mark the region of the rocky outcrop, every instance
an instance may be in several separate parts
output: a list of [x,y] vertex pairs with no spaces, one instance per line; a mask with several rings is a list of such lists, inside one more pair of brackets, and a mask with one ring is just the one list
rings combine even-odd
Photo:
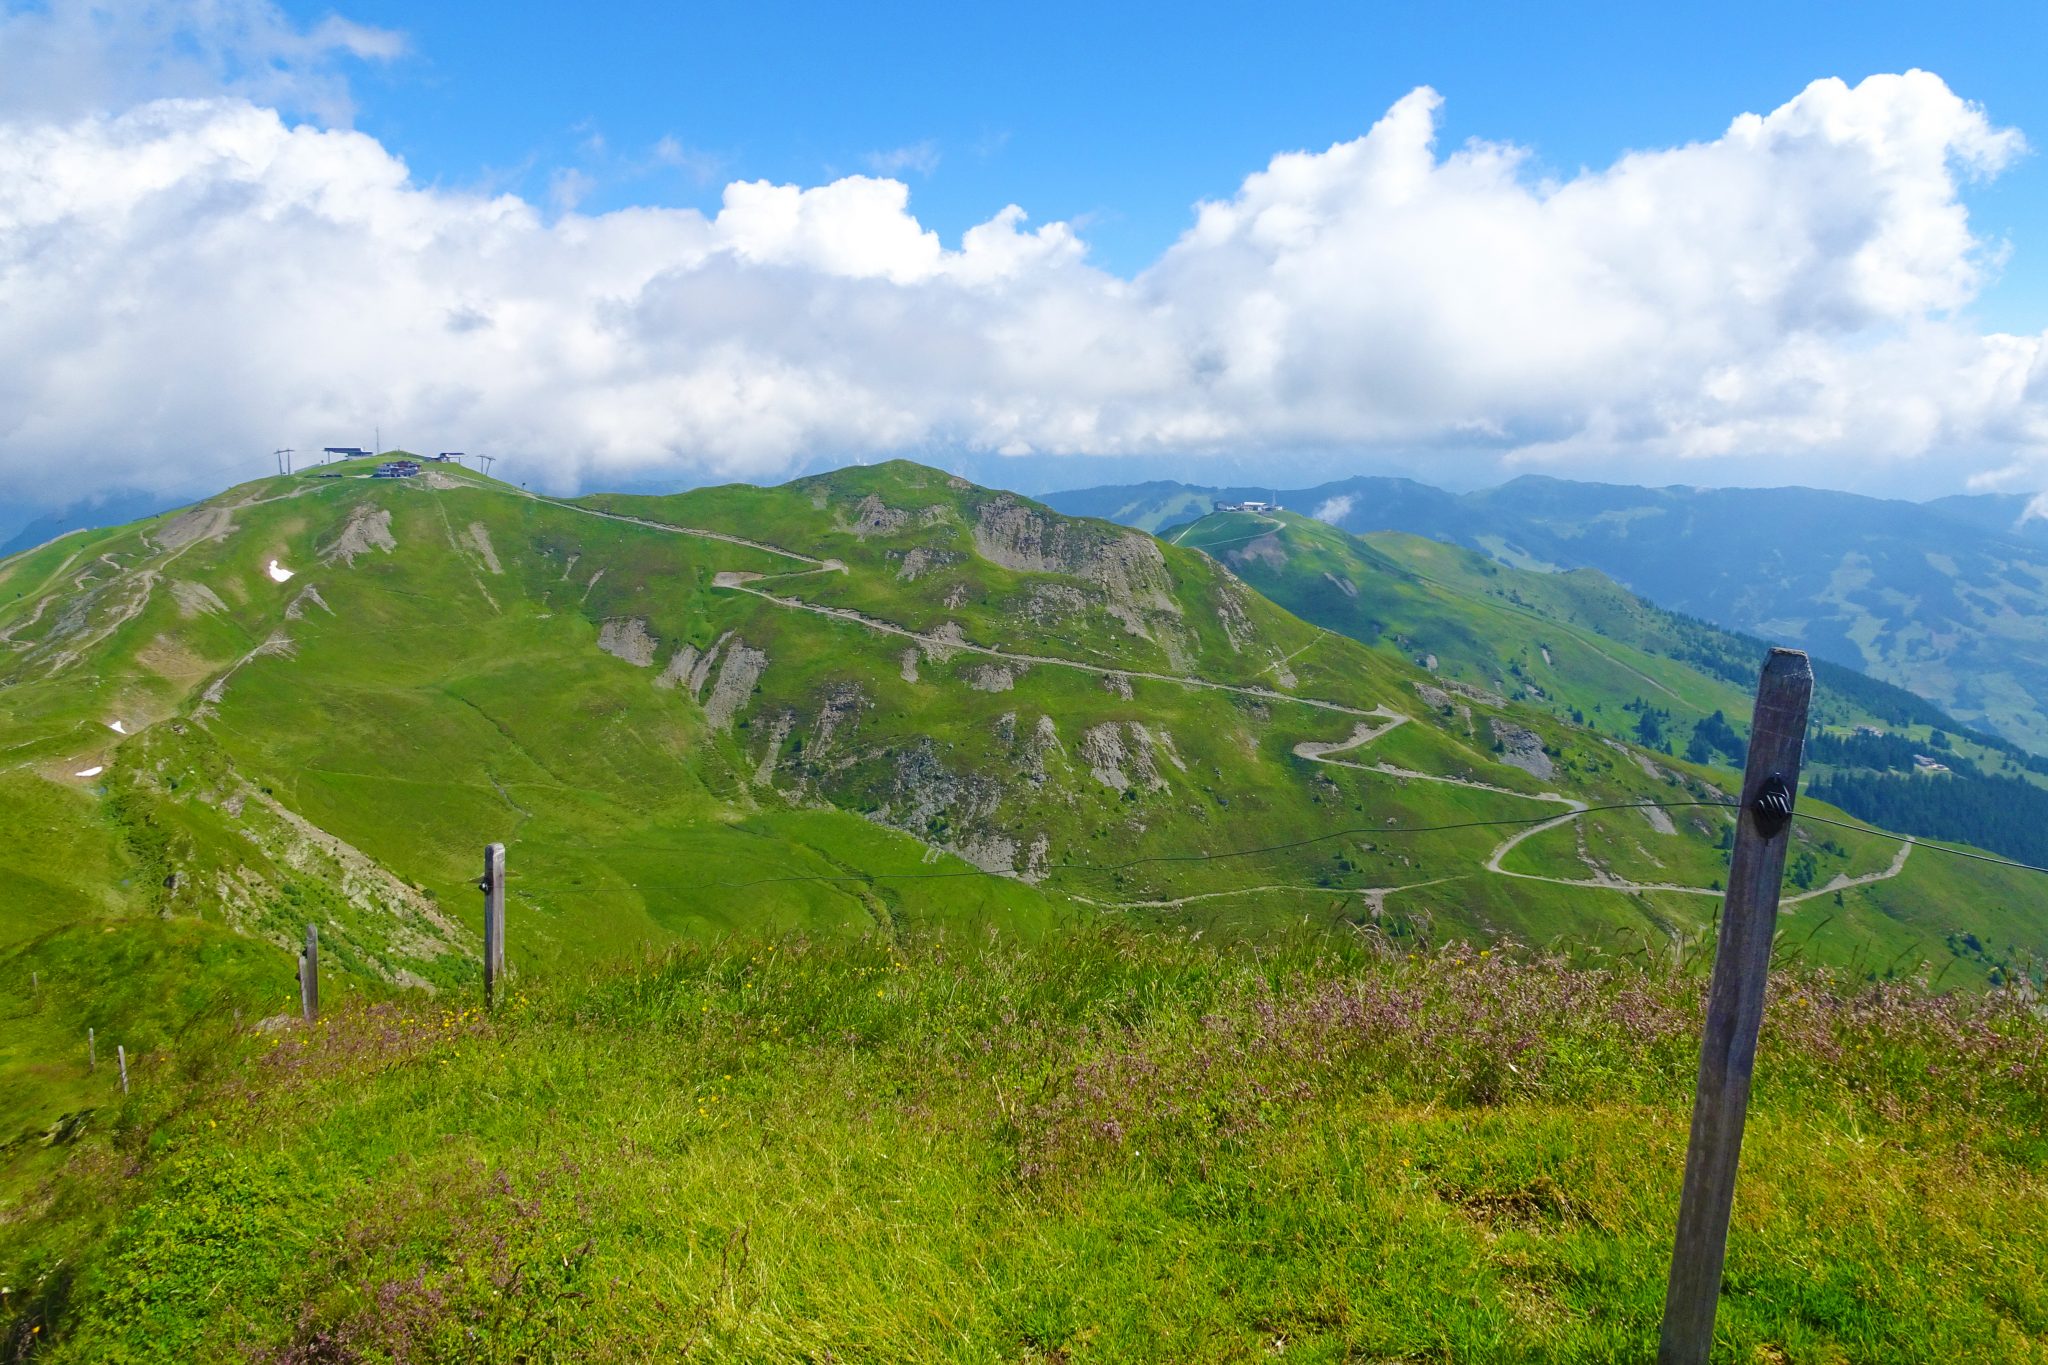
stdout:
[[213,590],[204,584],[188,580],[171,580],[169,584],[170,593],[182,618],[191,619],[204,614],[225,613],[228,607]]
[[[918,547],[903,553],[897,563],[896,577],[901,581],[914,582],[933,572],[958,562],[959,556],[951,553]],[[892,551],[891,559],[897,558]]]
[[1553,761],[1545,751],[1540,737],[1524,727],[1495,717],[1490,720],[1491,729],[1496,741],[1501,747],[1501,762],[1519,768],[1541,779],[1549,779],[1555,772]]
[[308,583],[293,599],[286,609],[285,616],[287,620],[302,620],[310,610],[317,608],[331,615],[335,614],[332,607],[326,602],[315,585]]
[[1148,616],[1179,617],[1181,612],[1159,543],[1141,534],[1067,520],[1038,512],[1015,498],[1004,494],[981,505],[972,534],[977,555],[1002,567],[1023,572],[1062,574],[1087,580],[1101,592],[1104,607],[1134,635],[1150,636]]
[[468,529],[472,544],[491,574],[500,575],[503,571],[487,528],[480,522],[472,522]]
[[981,774],[955,772],[944,764],[935,742],[926,737],[892,754],[887,801],[877,813],[878,820],[920,837],[953,847],[948,835],[961,830],[967,839],[986,826],[1001,804],[1002,784]]
[[729,729],[739,710],[744,707],[769,662],[769,655],[736,638],[726,650],[710,695],[704,704],[705,714],[715,729]]
[[1148,790],[1158,790],[1167,786],[1154,757],[1160,755],[1180,770],[1186,770],[1170,735],[1163,731],[1156,734],[1139,722],[1106,722],[1084,731],[1080,751],[1082,759],[1089,764],[1091,775],[1099,782],[1120,792],[1136,787]]
[[646,621],[638,617],[607,620],[600,628],[598,644],[601,650],[637,667],[652,667],[658,643],[650,632]]
[[772,784],[783,746],[794,724],[795,715],[787,710],[777,713],[769,728],[762,757],[753,776],[753,784],[766,787]]
[[731,632],[719,637],[709,648],[701,652],[693,645],[683,644],[675,652],[654,681],[656,686],[666,689],[687,687],[693,699],[701,699],[704,686],[721,649],[731,637]]
[[965,633],[957,622],[948,620],[937,628],[919,637],[919,647],[927,661],[936,664],[942,664],[950,660],[966,641]]
[[951,509],[939,503],[916,511],[891,507],[878,496],[870,493],[857,504],[851,517],[842,514],[836,519],[839,529],[864,539],[870,536],[891,534],[915,525],[929,527],[952,519]]
[[832,752],[842,733],[857,723],[860,716],[872,703],[863,689],[853,684],[844,684],[829,691],[825,697],[814,726],[808,752],[812,760],[822,759]]
[[320,554],[321,562],[330,564],[339,562],[352,567],[358,557],[373,552],[391,553],[397,549],[397,543],[391,529],[391,514],[389,510],[366,503],[358,503],[353,508],[339,535]]
[[654,680],[655,686],[670,691],[686,683],[692,670],[700,658],[698,650],[692,645],[684,644],[674,652],[660,674]]
[[1234,652],[1241,653],[1253,642],[1256,634],[1250,615],[1250,593],[1236,577],[1226,571],[1218,577],[1216,608],[1218,619]]
[[967,682],[975,690],[992,693],[1009,691],[1013,688],[1017,676],[1011,667],[1000,665],[985,665],[968,670]]
[[857,505],[851,518],[842,515],[838,520],[839,528],[863,539],[872,535],[885,535],[901,530],[910,523],[911,515],[906,510],[889,507],[879,496],[870,494]]
[[234,531],[229,509],[210,506],[198,506],[178,515],[147,534],[164,551],[176,551],[203,540],[221,540]]

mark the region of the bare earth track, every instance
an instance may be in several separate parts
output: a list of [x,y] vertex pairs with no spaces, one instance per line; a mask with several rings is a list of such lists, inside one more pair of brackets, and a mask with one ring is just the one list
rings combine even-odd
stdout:
[[[1552,792],[1530,793],[1473,779],[1426,773],[1386,763],[1367,764],[1338,756],[1359,752],[1413,718],[1384,704],[1368,709],[1266,687],[1226,683],[1190,675],[1137,670],[974,643],[952,633],[940,638],[858,612],[772,592],[756,584],[786,581],[820,573],[850,573],[846,564],[729,533],[662,522],[565,502],[520,490],[494,489],[508,496],[527,498],[562,510],[666,533],[722,542],[781,557],[803,567],[772,575],[733,571],[717,572],[711,586],[720,590],[748,594],[778,608],[831,618],[868,632],[932,648],[934,653],[964,653],[1025,666],[1064,668],[1106,678],[1143,681],[1239,695],[1265,702],[1300,706],[1360,719],[1348,738],[1333,742],[1304,742],[1293,747],[1296,757],[1411,781],[1433,782],[1566,807],[1557,817],[1512,832],[1490,851],[1483,870],[1502,877],[1629,894],[1653,892],[1719,897],[1717,889],[1671,883],[1633,882],[1602,873],[1582,880],[1515,871],[1503,862],[1524,841],[1578,819],[1587,810],[1584,802]],[[112,623],[100,623],[95,633],[102,636],[140,608],[164,573],[191,545],[227,532],[233,511],[260,501],[252,498],[222,509],[193,535],[162,538],[157,563],[130,567],[108,561],[114,573],[108,584],[129,589]],[[1838,876],[1825,887],[1786,899],[1786,906],[1899,876],[1914,846],[1909,839],[1886,869],[1854,878]],[[1280,892],[1329,894],[1331,888],[1269,885],[1203,893],[1171,900],[1132,901],[1116,908],[1170,908],[1205,899]],[[0,645],[23,649],[11,636],[36,623],[59,594],[53,589],[36,602],[29,616],[0,634]],[[1435,883],[1347,890],[1377,906],[1389,894]],[[211,701],[245,657],[201,691]],[[281,647],[275,638],[251,652],[258,654]],[[74,590],[85,590],[91,569],[74,581]],[[58,567],[57,577],[75,567],[76,555]],[[301,496],[303,489],[279,496]]]
[[[1605,875],[1579,880],[1511,870],[1502,862],[1521,842],[1578,819],[1587,809],[1586,803],[1553,792],[1529,793],[1471,779],[1424,773],[1391,765],[1355,763],[1335,756],[1364,748],[1413,718],[1383,704],[1370,710],[1261,687],[1230,684],[1192,676],[1123,669],[1059,657],[1016,652],[951,638],[937,640],[914,630],[855,611],[778,595],[753,586],[768,576],[721,571],[712,579],[714,588],[746,593],[780,608],[832,618],[878,634],[993,659],[1229,693],[1354,716],[1381,724],[1359,724],[1348,739],[1332,743],[1304,742],[1292,750],[1299,758],[1415,781],[1433,782],[1567,807],[1558,817],[1515,831],[1492,849],[1483,866],[1487,872],[1508,878],[1629,894],[1659,892],[1719,898],[1721,890],[1673,883],[1636,882]],[[674,525],[539,498],[569,510],[665,532],[722,541],[789,558],[812,568],[772,577],[780,579],[824,571],[851,572],[846,565],[726,533]],[[1177,907],[1197,900],[1274,892],[1313,892],[1362,896],[1377,906],[1390,893],[1437,884],[1441,879],[1404,886],[1345,890],[1303,886],[1262,886],[1203,893],[1171,900],[1107,903],[1105,908],[1133,909]],[[1842,890],[1899,877],[1914,844],[1908,839],[1885,870],[1853,878],[1837,877],[1828,886],[1785,899],[1787,906]]]

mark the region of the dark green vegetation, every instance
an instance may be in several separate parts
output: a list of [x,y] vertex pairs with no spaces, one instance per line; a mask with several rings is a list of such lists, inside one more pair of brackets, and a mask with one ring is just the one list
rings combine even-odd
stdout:
[[[1496,488],[1458,496],[1406,479],[1360,478],[1278,495],[1287,506],[1354,532],[1405,531],[1474,548],[1510,566],[1543,570],[1595,568],[1658,603],[1748,634],[1773,638],[1910,689],[1972,725],[2048,754],[2048,521],[2021,522],[2025,498],[1982,496],[1914,504],[1811,489],[1651,489],[1525,477]],[[1274,497],[1274,490],[1222,490],[1163,483],[1055,494],[1047,501],[1067,513],[1103,516],[1158,532],[1206,514],[1218,498]]]
[[2010,777],[1989,778],[1921,776],[1908,772],[1875,774],[1842,772],[1808,781],[1807,794],[1881,824],[1937,838],[1971,842],[2041,866],[2048,866],[2048,794],[2039,786]]
[[[1215,513],[1170,532],[1172,543],[1208,550],[1266,596],[1313,622],[1413,660],[1444,678],[1446,687],[1476,687],[1690,762],[1739,768],[1754,664],[1766,645],[1645,602],[1596,571],[1541,572],[1511,568],[1473,550],[1396,532],[1357,536],[1291,511],[1270,514]],[[2048,860],[2048,761],[1996,737],[1965,731],[1930,702],[1825,661],[1817,667],[1816,735],[1807,755],[1814,794],[1874,824],[1918,835],[1966,842],[2037,864]],[[1937,783],[1916,755],[1945,763]]]
[[[528,993],[490,1017],[421,1002],[351,1008],[315,1029],[268,1036],[215,1029],[151,1061],[128,1103],[106,1094],[0,1251],[15,1352],[33,1338],[41,1360],[1158,1360],[1637,1361],[1653,1349],[1687,1126],[1703,973],[1614,963],[1588,968],[1460,948],[1407,950],[1306,934],[1240,946],[1098,927],[1040,945],[960,935],[695,947]],[[1949,996],[1786,973],[1772,987],[1720,1315],[1718,1360],[1945,1362],[2039,1360],[2048,1339],[2048,1025],[2010,996]]]

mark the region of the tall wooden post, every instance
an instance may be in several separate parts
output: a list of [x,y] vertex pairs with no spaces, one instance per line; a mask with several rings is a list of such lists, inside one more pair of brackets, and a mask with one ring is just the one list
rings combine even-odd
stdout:
[[493,842],[486,847],[484,876],[480,882],[485,898],[484,937],[484,971],[486,1004],[495,1004],[505,969],[504,954],[504,909],[505,845]]
[[306,928],[306,938],[299,965],[299,977],[303,1020],[310,1024],[317,1019],[319,1008],[318,975],[318,940],[317,925],[309,923]]
[[1709,990],[1690,1139],[1658,1358],[1661,1365],[1704,1365],[1710,1353],[1728,1229],[1764,999],[1813,678],[1805,653],[1774,648],[1764,665],[1757,693],[1737,828]]
[[89,1026],[88,1034],[89,1070],[96,1073],[96,1034],[94,1029]]

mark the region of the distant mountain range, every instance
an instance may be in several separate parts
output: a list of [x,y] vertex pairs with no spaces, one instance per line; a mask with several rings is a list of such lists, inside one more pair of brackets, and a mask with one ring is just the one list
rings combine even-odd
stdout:
[[117,489],[91,499],[82,500],[52,512],[23,505],[0,502],[0,559],[39,546],[67,532],[96,529],[117,525],[153,515],[175,505],[174,498],[133,489]]
[[1595,568],[1653,602],[1738,631],[1793,645],[1907,688],[1957,717],[2048,754],[2048,521],[2023,519],[2028,499],[2015,495],[1956,496],[1918,504],[1805,488],[1754,489],[1642,488],[1529,476],[1489,489],[1458,495],[1409,479],[1362,477],[1299,490],[1206,487],[1173,482],[1093,488],[1049,495],[1044,501],[1066,514],[1097,516],[1160,533],[1207,514],[1218,501],[1266,498],[1350,532],[1401,531],[1467,546],[1513,567],[1542,570]]

